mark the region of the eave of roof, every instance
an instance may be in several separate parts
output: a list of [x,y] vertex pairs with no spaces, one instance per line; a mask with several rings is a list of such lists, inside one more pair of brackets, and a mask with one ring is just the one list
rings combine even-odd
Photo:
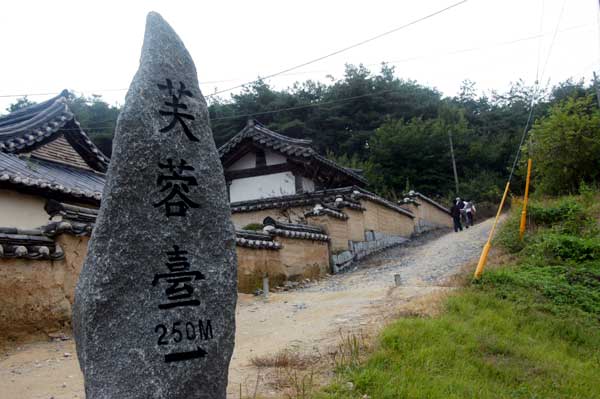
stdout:
[[432,199],[418,192],[417,191],[414,195],[436,207],[445,212],[449,214],[450,214],[450,210]]
[[9,185],[33,191],[56,193],[76,199],[82,199],[97,203],[101,200],[105,179],[104,175],[93,171],[72,167],[54,162],[25,157],[14,154],[0,153],[0,185]]
[[4,116],[0,117],[0,151],[7,153],[22,153],[31,151],[47,142],[51,141],[62,132],[73,147],[91,168],[104,173],[108,167],[109,160],[92,142],[84,131],[67,105],[67,92],[63,91],[60,95],[44,102],[27,107]]
[[250,212],[258,210],[266,209],[287,208],[295,206],[311,206],[320,203],[330,206],[335,206],[340,202],[341,207],[348,206],[354,209],[363,209],[359,201],[361,198],[370,200],[392,209],[411,218],[416,217],[413,213],[388,200],[366,190],[356,186],[350,186],[341,188],[322,190],[299,194],[245,201],[234,202],[230,204],[232,213],[243,212]]
[[259,146],[271,149],[293,159],[306,162],[312,160],[336,171],[355,181],[355,183],[366,185],[368,180],[350,168],[346,168],[318,154],[311,146],[312,141],[310,140],[292,138],[285,136],[266,128],[259,123],[251,120],[240,132],[219,148],[219,153],[222,163],[228,154],[246,139],[249,139]]

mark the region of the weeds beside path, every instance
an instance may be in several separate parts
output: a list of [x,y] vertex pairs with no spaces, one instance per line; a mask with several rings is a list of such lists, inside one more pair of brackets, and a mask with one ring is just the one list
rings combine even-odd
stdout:
[[600,197],[589,198],[584,197],[533,202],[530,211],[530,228],[523,243],[518,240],[518,208],[502,227],[496,246],[503,246],[506,256],[489,266],[480,282],[474,282],[449,297],[440,315],[433,317],[403,317],[387,327],[379,337],[378,347],[366,361],[357,366],[338,367],[336,381],[320,394],[318,398],[370,398],[374,399],[421,398],[583,398],[600,398],[600,234],[597,221],[600,213]]

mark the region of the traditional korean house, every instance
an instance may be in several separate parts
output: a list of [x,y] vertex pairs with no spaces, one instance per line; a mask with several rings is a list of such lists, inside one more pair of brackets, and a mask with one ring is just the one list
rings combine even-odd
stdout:
[[[234,225],[239,229],[256,228],[274,221],[287,225],[319,226],[329,238],[332,266],[335,271],[370,253],[404,241],[418,231],[423,224],[415,213],[405,207],[381,197],[367,190],[367,182],[359,171],[341,166],[317,153],[309,140],[287,137],[271,130],[253,120],[249,120],[244,128],[219,149],[228,189]],[[449,213],[441,207],[442,217],[449,219]]]
[[109,159],[95,146],[84,131],[67,105],[66,91],[58,96],[39,104],[22,109],[0,118],[0,226],[8,227],[29,228],[38,227],[47,223],[49,216],[45,209],[48,200],[95,208],[99,205]]
[[219,149],[231,202],[236,202],[313,192],[327,188],[335,188],[351,186],[366,186],[367,182],[356,170],[341,166],[318,154],[311,146],[311,140],[290,138],[270,130],[254,120],[249,120],[245,128],[231,139]]
[[0,323],[7,327],[7,333],[17,336],[35,331],[49,331],[60,328],[70,320],[70,307],[77,278],[86,253],[87,245],[100,202],[109,160],[92,142],[81,127],[67,103],[66,91],[44,102],[22,109],[0,118]]

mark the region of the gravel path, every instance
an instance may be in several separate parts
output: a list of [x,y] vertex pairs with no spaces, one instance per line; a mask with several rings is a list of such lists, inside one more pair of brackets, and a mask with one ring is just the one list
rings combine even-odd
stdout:
[[[268,300],[240,293],[236,315],[236,345],[230,368],[229,398],[239,399],[240,386],[251,393],[257,379],[257,371],[250,363],[251,358],[274,354],[283,349],[295,348],[301,351],[323,353],[339,342],[339,331],[364,331],[374,333],[393,316],[406,310],[430,294],[451,289],[441,283],[448,277],[458,272],[465,263],[477,260],[492,223],[490,219],[459,233],[430,233],[366,259],[346,273],[328,277],[303,288],[285,292],[271,293]],[[83,383],[72,340],[55,342],[37,342],[14,348],[0,357],[0,398],[39,399],[83,399]],[[282,394],[266,381],[262,381],[259,390],[263,397],[280,398]],[[403,285],[395,287],[394,274],[401,274]]]
[[457,273],[464,264],[477,259],[487,238],[493,220],[490,219],[458,233],[449,231],[428,233],[404,244],[384,251],[368,258],[359,263],[349,271],[309,287],[305,291],[351,290],[361,287],[371,286],[375,287],[388,288],[394,286],[394,274],[400,274],[403,286],[434,286],[440,283],[445,279]]

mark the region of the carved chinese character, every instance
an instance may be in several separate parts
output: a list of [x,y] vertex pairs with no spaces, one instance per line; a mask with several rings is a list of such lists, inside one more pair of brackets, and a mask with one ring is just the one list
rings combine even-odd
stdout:
[[195,281],[205,279],[204,275],[197,271],[189,271],[190,265],[186,256],[188,252],[180,249],[179,245],[173,245],[173,251],[166,252],[168,261],[164,264],[169,268],[170,273],[156,273],[152,282],[152,286],[157,286],[161,280],[168,284],[165,290],[167,302],[158,305],[158,309],[168,309],[185,306],[198,306],[201,302],[197,299],[193,298],[194,287],[191,283]]
[[157,184],[160,188],[160,192],[169,191],[167,196],[157,203],[153,204],[156,207],[165,206],[165,212],[167,217],[174,216],[186,216],[188,208],[198,208],[200,205],[188,198],[187,193],[189,193],[189,187],[198,185],[196,178],[185,174],[186,171],[194,171],[193,167],[187,164],[186,160],[180,160],[179,165],[175,165],[172,159],[168,158],[166,163],[158,163],[159,168],[166,169],[171,173],[170,175],[164,174],[159,175],[157,179]]
[[199,141],[199,139],[192,134],[184,119],[195,120],[194,116],[188,113],[181,112],[180,110],[187,110],[188,106],[180,100],[184,97],[193,97],[191,91],[187,89],[183,82],[179,82],[179,88],[175,92],[172,81],[170,79],[166,79],[166,84],[158,84],[159,90],[167,90],[172,99],[171,101],[165,101],[164,104],[172,109],[168,110],[159,110],[159,114],[163,116],[171,116],[172,118],[169,124],[158,131],[163,132],[167,132],[173,129],[177,123],[179,123],[187,137],[192,141]]

